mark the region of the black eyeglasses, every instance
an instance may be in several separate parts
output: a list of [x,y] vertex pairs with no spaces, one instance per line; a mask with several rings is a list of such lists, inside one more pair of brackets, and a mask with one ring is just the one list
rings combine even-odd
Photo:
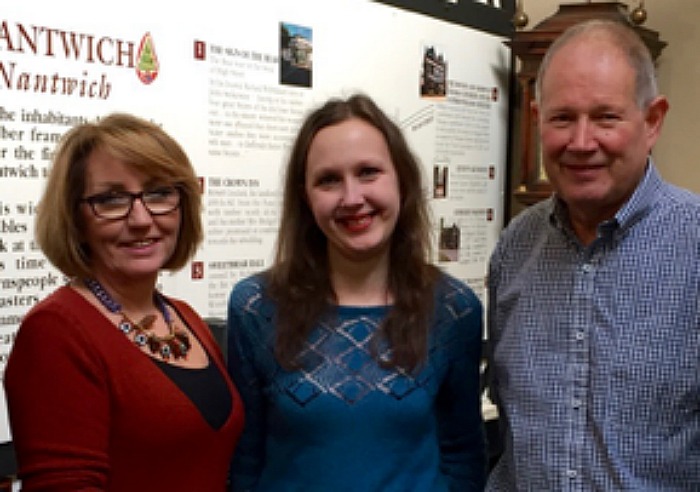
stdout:
[[96,216],[104,219],[113,220],[123,219],[129,215],[136,199],[140,200],[151,215],[165,215],[175,210],[180,205],[181,197],[180,189],[176,186],[162,186],[136,193],[124,191],[113,191],[97,194],[81,199],[81,202],[87,202]]

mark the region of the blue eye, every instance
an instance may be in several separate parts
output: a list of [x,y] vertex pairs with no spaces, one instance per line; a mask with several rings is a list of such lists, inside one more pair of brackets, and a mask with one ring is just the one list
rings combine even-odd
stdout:
[[370,179],[376,177],[380,172],[379,168],[373,167],[365,167],[361,169],[359,174],[360,178],[365,179]]
[[317,179],[316,184],[319,186],[328,186],[338,182],[339,178],[335,175],[331,174],[326,174],[321,176]]

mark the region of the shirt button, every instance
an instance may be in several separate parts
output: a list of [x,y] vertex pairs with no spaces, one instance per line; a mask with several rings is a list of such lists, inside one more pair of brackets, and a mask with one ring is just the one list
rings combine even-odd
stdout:
[[572,469],[570,469],[566,471],[566,476],[571,479],[573,479],[577,477],[577,471]]
[[592,265],[588,263],[584,264],[582,268],[584,272],[585,273],[589,273],[593,271],[593,265]]
[[581,331],[577,331],[575,334],[575,339],[578,341],[580,341],[584,339],[584,333]]
[[[576,398],[572,400],[572,404],[573,408],[578,409],[582,404],[581,400]],[[575,471],[574,472],[575,474]]]

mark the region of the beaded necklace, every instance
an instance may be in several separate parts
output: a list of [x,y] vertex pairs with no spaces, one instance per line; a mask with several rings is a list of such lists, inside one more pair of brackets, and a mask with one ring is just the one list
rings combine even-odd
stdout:
[[96,279],[83,279],[84,284],[96,298],[108,311],[121,315],[122,319],[118,324],[118,328],[127,336],[134,332],[132,340],[138,347],[147,346],[152,354],[158,355],[166,361],[172,356],[175,360],[186,357],[191,345],[188,334],[182,330],[176,330],[171,316],[166,306],[163,296],[158,291],[154,292],[154,300],[158,310],[162,315],[168,327],[169,333],[164,336],[159,336],[154,333],[148,333],[157,317],[153,314],[145,316],[141,321],[137,323],[131,320],[122,310],[122,306],[115,300],[111,296]]

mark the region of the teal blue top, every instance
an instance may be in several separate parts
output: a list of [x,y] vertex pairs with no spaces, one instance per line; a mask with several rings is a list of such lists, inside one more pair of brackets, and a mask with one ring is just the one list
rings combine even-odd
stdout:
[[464,283],[445,275],[437,287],[435,311],[427,361],[415,375],[381,368],[372,355],[370,338],[390,310],[389,306],[357,307],[340,306],[314,329],[303,351],[304,369],[292,372],[283,370],[273,356],[275,305],[265,293],[263,278],[259,275],[243,280],[234,288],[229,301],[229,370],[244,401],[246,423],[233,460],[230,491],[284,492],[391,492],[422,491],[430,492],[484,490],[485,450],[479,386],[482,328],[482,307],[477,297]]

